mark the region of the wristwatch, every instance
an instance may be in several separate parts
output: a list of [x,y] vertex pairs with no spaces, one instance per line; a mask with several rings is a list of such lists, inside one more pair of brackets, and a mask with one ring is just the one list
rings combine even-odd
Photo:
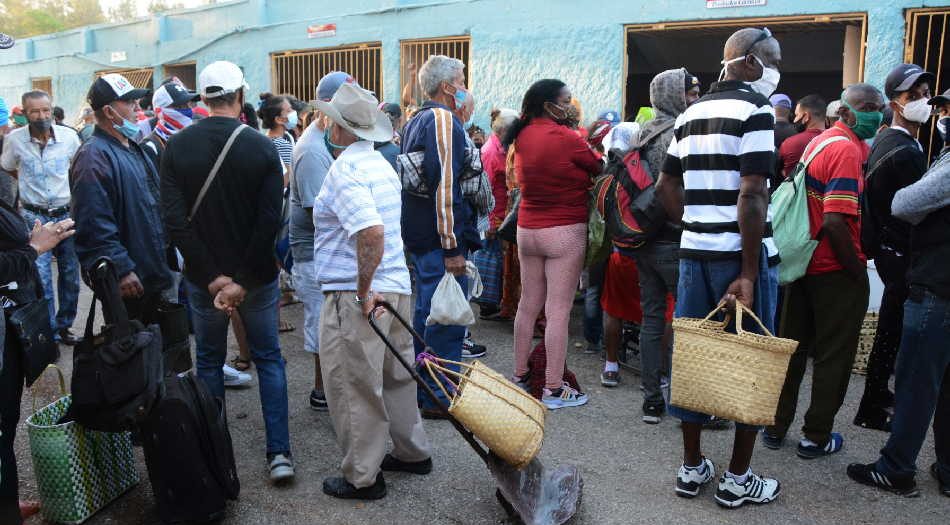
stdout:
[[365,297],[361,297],[357,294],[355,297],[355,302],[358,304],[362,305],[363,303],[368,301],[373,297],[373,293],[371,291],[367,293]]

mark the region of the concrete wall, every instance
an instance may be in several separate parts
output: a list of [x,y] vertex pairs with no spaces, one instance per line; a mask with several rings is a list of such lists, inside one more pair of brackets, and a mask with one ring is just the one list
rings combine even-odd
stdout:
[[[602,109],[622,107],[624,43],[624,24],[726,18],[760,17],[805,14],[867,12],[868,30],[864,80],[881,86],[888,70],[902,59],[906,8],[949,5],[950,0],[769,0],[766,6],[706,10],[704,0],[592,0],[584,3],[568,0],[238,0],[228,3],[174,12],[156,17],[38,37],[19,42],[14,49],[0,53],[0,96],[14,101],[29,87],[31,77],[52,76],[57,103],[65,108],[70,119],[79,110],[95,71],[117,67],[155,67],[157,79],[161,77],[161,64],[196,60],[198,69],[215,60],[228,59],[244,66],[252,92],[270,89],[270,52],[332,46],[369,41],[383,42],[384,98],[395,101],[399,94],[399,40],[469,34],[472,41],[468,72],[477,101],[477,120],[484,126],[490,106],[520,107],[521,95],[533,80],[552,77],[564,79],[582,101],[588,115]],[[336,37],[308,40],[306,28],[311,24],[332,22],[338,25]],[[126,51],[128,61],[110,64],[111,51]]]

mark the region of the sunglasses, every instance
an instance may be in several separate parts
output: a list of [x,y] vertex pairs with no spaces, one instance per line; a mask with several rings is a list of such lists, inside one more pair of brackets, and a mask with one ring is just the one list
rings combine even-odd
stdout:
[[749,55],[752,49],[759,43],[770,38],[773,38],[773,36],[769,29],[766,27],[761,29],[760,35],[752,42],[741,56],[745,56]]

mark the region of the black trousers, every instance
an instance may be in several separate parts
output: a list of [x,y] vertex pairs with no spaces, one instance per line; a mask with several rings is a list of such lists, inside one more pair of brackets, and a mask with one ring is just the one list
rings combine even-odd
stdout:
[[889,381],[894,370],[902,335],[904,305],[908,295],[908,287],[906,279],[908,268],[908,258],[886,250],[875,258],[875,265],[884,286],[876,333],[871,353],[869,357],[865,387],[862,404],[882,405],[889,399],[888,388]]
[[20,418],[20,407],[24,381],[21,363],[19,343],[8,329],[4,346],[3,367],[0,377],[0,435],[0,525],[20,525],[22,521],[19,511],[18,500],[18,486],[17,467],[14,446],[15,435]]

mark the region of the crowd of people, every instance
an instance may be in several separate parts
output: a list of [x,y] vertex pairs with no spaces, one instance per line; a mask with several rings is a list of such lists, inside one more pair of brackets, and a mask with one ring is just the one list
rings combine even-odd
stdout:
[[[604,111],[587,127],[571,88],[558,79],[538,80],[525,90],[521,109],[495,108],[489,134],[471,124],[475,103],[461,60],[435,54],[418,68],[416,80],[425,102],[411,108],[380,101],[347,72],[331,72],[318,81],[311,104],[289,95],[261,94],[255,108],[241,68],[225,60],[208,64],[197,77],[197,92],[169,77],[152,94],[113,72],[93,81],[79,131],[63,125],[48,93],[25,92],[9,126],[7,108],[0,100],[0,166],[4,189],[0,212],[0,279],[7,304],[21,304],[45,295],[56,338],[71,346],[81,275],[104,255],[115,263],[129,316],[149,324],[163,303],[187,301],[194,333],[197,375],[217,398],[257,373],[270,480],[284,482],[296,473],[288,425],[288,384],[278,331],[295,329],[280,319],[280,306],[299,299],[304,308],[304,350],[315,355],[310,407],[328,412],[343,454],[340,476],[325,478],[322,491],[338,498],[377,499],[386,496],[385,470],[425,475],[434,468],[423,419],[442,419],[446,392],[432,385],[439,399],[425,397],[366,320],[383,301],[414,324],[426,347],[390,315],[377,315],[377,326],[408,362],[425,350],[451,363],[487,354],[465,326],[427,322],[444,275],[469,291],[473,256],[494,262],[482,278],[488,294],[476,299],[485,322],[514,323],[512,382],[527,388],[532,374],[542,375],[540,399],[550,410],[583,406],[590,396],[567,378],[568,331],[574,302],[582,299],[588,353],[605,352],[602,385],[617,386],[627,324],[637,324],[643,422],[656,425],[668,413],[682,422],[683,462],[675,477],[675,494],[692,499],[716,476],[715,463],[703,455],[702,429],[730,422],[669,404],[673,317],[701,318],[722,305],[744,304],[769,331],[800,342],[790,363],[773,425],[764,428],[735,422],[735,444],[713,498],[725,508],[773,501],[781,491],[780,481],[752,472],[755,442],[780,450],[791,428],[808,356],[813,358],[811,397],[796,454],[806,460],[840,452],[845,439],[834,423],[843,403],[869,299],[868,259],[873,259],[885,287],[865,388],[854,424],[891,433],[876,462],[848,466],[852,479],[906,496],[917,496],[916,461],[932,419],[938,460],[930,468],[944,495],[950,494],[950,333],[950,148],[931,159],[916,136],[932,117],[945,144],[950,144],[950,91],[934,97],[935,75],[909,63],[895,66],[883,88],[853,83],[831,104],[817,94],[779,95],[781,47],[768,29],[746,28],[725,42],[720,80],[706,87],[683,67],[662,71],[648,85],[651,104],[623,123],[617,111]],[[658,216],[649,235],[614,236],[607,258],[591,260],[588,246],[591,190],[603,175],[630,169],[648,179],[641,194]],[[795,174],[806,177],[808,218],[816,248],[804,277],[779,288],[780,254],[773,239],[770,193]],[[21,523],[13,448],[23,384],[17,339],[6,333],[0,394],[0,522]],[[543,340],[545,370],[531,370],[533,337]],[[241,351],[228,366],[228,327],[234,330]],[[53,255],[59,270],[55,288],[50,268]]]

